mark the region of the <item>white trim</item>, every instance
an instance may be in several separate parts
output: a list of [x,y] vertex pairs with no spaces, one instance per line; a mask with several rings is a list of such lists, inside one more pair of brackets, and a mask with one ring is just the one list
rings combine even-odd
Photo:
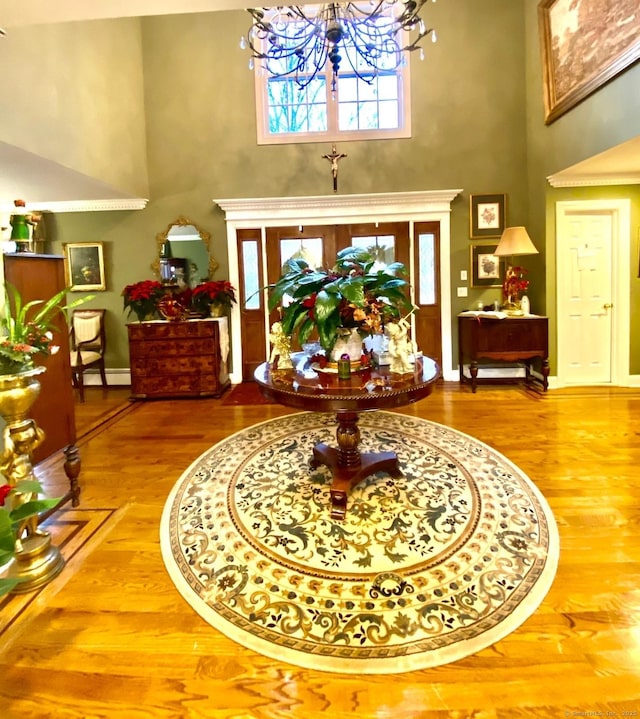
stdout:
[[[122,199],[94,200],[70,201],[55,201],[29,204],[25,209],[56,213],[77,212],[116,211],[143,210],[146,206],[149,200],[142,198],[124,198]],[[11,206],[0,206],[0,211],[5,212],[12,212],[14,208],[12,204]]]
[[[131,386],[131,374],[129,368],[106,368],[107,386]],[[84,386],[102,386],[99,370],[95,369],[89,369],[83,375],[83,382]]]
[[[557,287],[560,280],[561,270],[559,263],[559,233],[562,221],[567,214],[574,213],[587,214],[591,212],[610,213],[612,220],[612,272],[613,284],[612,289],[614,309],[613,315],[612,336],[611,385],[618,386],[630,386],[629,363],[630,341],[630,265],[631,203],[629,199],[610,199],[608,200],[561,201],[556,203],[556,273],[555,282]],[[566,386],[566,379],[560,375],[560,357],[558,357],[558,386]],[[559,339],[562,317],[557,306],[557,331]],[[557,341],[558,355],[560,355],[560,347]]]
[[[442,348],[443,357],[442,370],[444,379],[454,381],[458,373],[452,367],[451,283],[450,275],[451,235],[450,223],[451,203],[462,189],[432,191],[325,196],[265,198],[234,198],[212,200],[224,211],[227,225],[227,242],[230,282],[239,286],[239,263],[236,233],[238,229],[260,229],[264,241],[266,227],[276,227],[287,223],[297,225],[348,224],[356,218],[362,222],[402,221],[409,222],[436,221],[440,223],[440,265]],[[235,384],[242,382],[242,350],[240,341],[233,341],[232,346],[232,371],[229,378]],[[241,335],[241,323],[240,308],[234,304],[231,314],[231,336],[238,339]]]
[[612,185],[627,185],[640,184],[640,175],[631,173],[624,175],[611,176],[613,175],[600,174],[577,176],[564,176],[562,172],[549,176],[547,178],[550,185],[555,188]]

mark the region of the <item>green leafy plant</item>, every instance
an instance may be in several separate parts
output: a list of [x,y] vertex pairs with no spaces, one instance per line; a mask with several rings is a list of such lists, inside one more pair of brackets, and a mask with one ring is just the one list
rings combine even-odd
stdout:
[[[40,483],[34,480],[22,480],[14,486],[8,484],[0,485],[0,567],[9,562],[15,555],[19,529],[24,520],[28,519],[56,506],[60,500],[56,498],[36,498],[22,503],[14,502],[20,495],[38,495],[42,490]],[[0,596],[9,593],[21,580],[14,578],[0,578]],[[18,505],[13,508],[14,503]]]
[[93,298],[93,295],[82,297],[66,305],[62,303],[68,290],[62,290],[48,300],[34,300],[24,304],[20,294],[13,285],[5,282],[4,291],[3,315],[0,319],[0,373],[8,374],[26,370],[34,367],[34,357],[39,354],[47,356],[55,353],[59,348],[53,344],[53,332],[56,328],[54,321],[57,314],[77,306]]
[[330,269],[313,269],[302,259],[289,259],[285,264],[286,271],[277,282],[269,286],[269,311],[280,307],[282,328],[285,335],[296,338],[302,346],[316,329],[321,346],[329,355],[342,328],[357,328],[361,335],[369,335],[381,332],[385,324],[411,311],[412,305],[407,294],[406,270],[402,263],[396,262],[374,271],[375,258],[364,249],[350,247],[338,252],[334,266]]

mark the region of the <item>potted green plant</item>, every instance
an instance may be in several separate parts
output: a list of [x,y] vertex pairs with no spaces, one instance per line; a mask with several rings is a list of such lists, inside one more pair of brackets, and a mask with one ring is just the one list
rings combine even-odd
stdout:
[[[39,300],[23,303],[20,293],[11,285],[5,282],[3,310],[0,319],[0,415],[4,421],[4,447],[0,459],[0,473],[6,480],[0,487],[0,568],[21,554],[31,558],[33,565],[47,568],[45,564],[38,565],[38,559],[43,556],[53,556],[50,546],[42,541],[48,534],[37,529],[38,513],[56,506],[60,499],[38,498],[42,488],[32,473],[30,453],[42,440],[42,433],[32,420],[26,419],[29,410],[39,393],[40,385],[37,376],[45,371],[44,367],[34,365],[37,355],[47,356],[55,353],[59,348],[53,344],[56,316],[91,299],[94,295],[86,296],[62,306],[67,290],[63,290],[47,301]],[[14,589],[17,584],[26,578],[14,577],[0,578],[0,596]],[[38,548],[34,550],[32,538],[38,539]]]
[[408,282],[404,265],[398,261],[380,269],[375,269],[375,260],[369,252],[361,248],[349,247],[338,253],[333,267],[329,269],[313,269],[304,259],[289,259],[285,264],[285,272],[276,283],[269,286],[269,310],[280,307],[282,330],[286,336],[296,338],[300,345],[306,343],[313,331],[317,331],[318,339],[327,356],[331,353],[339,337],[355,328],[361,337],[382,332],[385,324],[398,319],[412,310],[412,305],[407,293]]
[[17,289],[8,283],[4,284],[4,303],[0,324],[0,375],[14,374],[33,368],[35,355],[47,356],[56,353],[59,348],[52,343],[54,326],[53,321],[57,314],[73,308],[93,298],[93,295],[83,297],[63,306],[62,302],[66,294],[66,289],[58,293],[47,301],[39,300],[24,303]]

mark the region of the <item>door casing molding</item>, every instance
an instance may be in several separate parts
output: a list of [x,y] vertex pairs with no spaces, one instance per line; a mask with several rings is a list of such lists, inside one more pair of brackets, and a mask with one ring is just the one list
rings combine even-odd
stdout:
[[[266,228],[291,225],[333,225],[360,222],[409,222],[410,240],[412,244],[414,222],[435,221],[440,222],[440,266],[441,312],[443,365],[442,370],[444,379],[453,381],[457,378],[452,367],[450,250],[451,244],[450,216],[452,201],[463,189],[433,191],[326,196],[216,199],[212,201],[225,213],[227,229],[227,244],[229,268],[229,279],[235,286],[239,286],[240,272],[236,233],[237,229],[260,229],[263,264],[266,253]],[[238,341],[232,343],[232,362],[231,383],[242,382],[242,349]],[[241,337],[240,309],[236,304],[231,311],[231,337]]]

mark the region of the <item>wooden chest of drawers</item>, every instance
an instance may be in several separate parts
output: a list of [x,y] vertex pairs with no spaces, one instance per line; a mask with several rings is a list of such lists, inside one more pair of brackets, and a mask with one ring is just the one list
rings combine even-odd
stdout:
[[220,396],[229,385],[227,366],[228,344],[227,318],[207,318],[179,322],[157,321],[128,324],[132,397],[137,399],[179,397]]

